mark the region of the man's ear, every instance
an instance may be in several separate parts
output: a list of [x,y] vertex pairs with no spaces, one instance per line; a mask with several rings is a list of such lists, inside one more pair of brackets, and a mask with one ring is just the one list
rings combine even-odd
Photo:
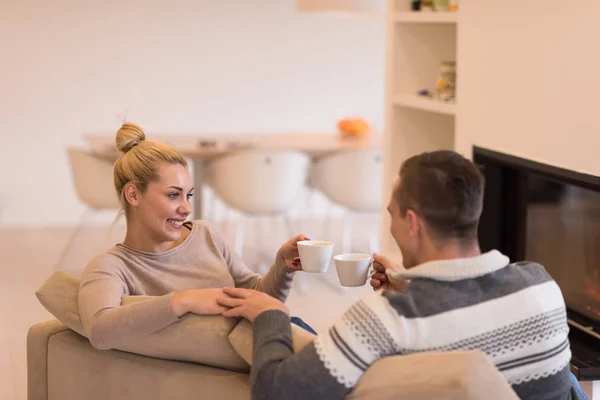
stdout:
[[140,194],[135,184],[131,182],[130,182],[125,185],[124,192],[124,196],[126,200],[130,205],[135,207],[139,204],[140,196]]
[[406,213],[406,218],[408,222],[409,226],[409,236],[414,237],[418,236],[420,232],[421,228],[421,220],[419,216],[412,210],[408,209]]

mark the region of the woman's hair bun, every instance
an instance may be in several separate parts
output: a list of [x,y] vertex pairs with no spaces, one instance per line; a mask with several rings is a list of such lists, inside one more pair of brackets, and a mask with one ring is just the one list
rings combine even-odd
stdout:
[[136,124],[130,123],[124,123],[121,127],[117,132],[116,137],[116,146],[119,151],[126,153],[132,148],[137,145],[142,141],[145,140],[145,134],[142,128]]

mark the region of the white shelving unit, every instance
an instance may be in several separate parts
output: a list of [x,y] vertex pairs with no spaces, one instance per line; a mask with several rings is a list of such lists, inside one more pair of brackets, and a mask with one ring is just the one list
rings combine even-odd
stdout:
[[458,12],[420,12],[405,11],[401,12],[396,12],[392,15],[395,23],[444,23],[455,24],[457,21]]
[[453,102],[443,102],[436,100],[413,94],[400,94],[394,96],[392,100],[395,106],[400,107],[412,108],[413,109],[449,115],[456,115],[456,104]]
[[[386,118],[384,132],[384,199],[390,199],[393,180],[397,178],[400,165],[406,158],[424,151],[455,147],[455,127],[458,116],[458,108],[456,102],[445,102],[432,98],[417,95],[418,91],[426,89],[434,93],[437,79],[442,61],[456,61],[457,28],[460,16],[459,12],[427,12],[410,10],[410,0],[388,0],[387,18],[386,103]],[[385,206],[382,212],[381,252],[397,261],[401,261],[401,255],[389,231],[389,217]],[[457,86],[460,86],[460,74],[457,72],[458,80]]]

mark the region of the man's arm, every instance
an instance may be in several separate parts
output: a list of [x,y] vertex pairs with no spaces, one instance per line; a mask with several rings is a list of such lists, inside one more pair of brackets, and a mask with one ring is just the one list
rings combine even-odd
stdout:
[[289,316],[281,311],[272,310],[260,314],[254,322],[253,337],[253,364],[251,368],[252,400],[270,400],[279,399],[283,400],[318,399],[343,399],[351,389],[339,383],[336,378],[331,375],[319,358],[313,341],[297,354],[293,354],[290,320]]
[[370,364],[382,357],[396,353],[399,347],[396,323],[398,315],[391,307],[386,299],[376,292],[355,303],[329,330],[326,334],[318,336],[314,341],[297,354],[293,354],[291,332],[289,316],[283,310],[271,310],[260,313],[254,320],[253,364],[251,369],[252,399],[257,400],[287,399],[294,400],[324,398],[332,400],[344,398],[352,389]]

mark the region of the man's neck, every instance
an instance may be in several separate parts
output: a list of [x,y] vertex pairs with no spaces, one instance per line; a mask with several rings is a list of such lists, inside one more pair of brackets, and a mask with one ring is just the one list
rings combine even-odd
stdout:
[[468,242],[468,243],[457,241],[451,241],[443,244],[430,243],[426,248],[420,260],[419,264],[431,261],[444,260],[449,260],[474,257],[481,255],[481,251],[477,241]]

